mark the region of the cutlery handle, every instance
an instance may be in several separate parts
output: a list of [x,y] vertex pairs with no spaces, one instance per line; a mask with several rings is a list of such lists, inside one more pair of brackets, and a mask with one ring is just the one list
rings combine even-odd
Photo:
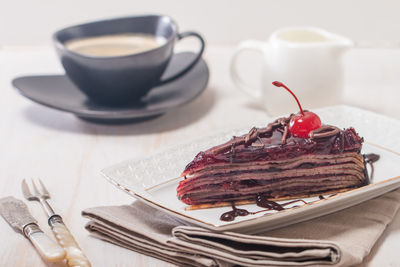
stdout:
[[61,216],[56,215],[49,218],[49,223],[56,238],[58,242],[64,249],[66,253],[66,258],[68,266],[78,267],[90,267],[91,265],[88,259],[81,249],[68,229],[62,220]]
[[24,227],[24,234],[28,237],[43,259],[47,261],[53,262],[60,261],[64,259],[65,253],[64,249],[60,247],[57,243],[52,240],[41,230],[37,224],[30,224]]

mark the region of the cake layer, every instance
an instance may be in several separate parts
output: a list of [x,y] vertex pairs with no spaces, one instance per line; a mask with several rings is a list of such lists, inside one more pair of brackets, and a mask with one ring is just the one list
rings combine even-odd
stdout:
[[353,173],[343,174],[337,173],[337,174],[291,177],[273,180],[269,184],[259,183],[251,183],[250,185],[245,183],[239,184],[234,184],[235,189],[230,188],[232,184],[231,183],[223,184],[215,184],[196,190],[191,190],[179,196],[182,202],[190,205],[222,201],[226,201],[248,199],[255,199],[259,194],[271,199],[280,198],[288,196],[292,196],[294,198],[299,195],[310,194],[318,192],[331,191],[332,189],[353,188],[361,186],[365,184],[365,181],[360,179],[360,176],[356,175]]
[[[188,196],[181,200],[185,203],[189,205],[196,205],[208,203],[229,202],[245,200],[255,200],[258,195],[261,195],[266,198],[271,200],[280,199],[294,199],[305,196],[313,196],[321,194],[325,194],[327,192],[342,191],[342,189],[348,189],[360,187],[362,185],[355,186],[347,183],[328,182],[325,180],[319,180],[316,184],[312,185],[306,185],[302,184],[294,185],[290,187],[286,187],[278,189],[269,190],[262,190],[262,192],[245,192],[230,194],[226,194],[212,195],[206,194],[201,197],[196,198]],[[344,181],[352,176],[343,176],[337,177],[337,175],[334,179],[338,178]],[[317,185],[324,181],[325,186],[319,186]]]
[[348,183],[355,186],[365,183],[364,165],[363,158],[359,153],[352,152],[338,155],[304,155],[294,159],[269,162],[259,162],[255,166],[251,163],[231,164],[208,167],[199,172],[189,176],[184,180],[181,181],[177,189],[178,197],[183,201],[188,198],[194,201],[199,194],[217,192],[214,194],[233,194],[237,191],[244,192],[262,193],[263,190],[272,190],[281,188],[284,183],[291,184],[290,180],[303,178],[306,182],[315,183],[314,176],[316,178],[329,176],[336,177],[340,175],[345,176],[352,176]]
[[194,173],[190,173],[186,175],[185,180],[181,181],[181,185],[191,183],[206,176],[214,175],[217,176],[225,176],[236,175],[245,172],[261,172],[259,171],[275,173],[285,170],[297,168],[300,169],[307,169],[329,165],[349,163],[353,163],[361,168],[364,168],[363,158],[360,154],[353,152],[334,155],[315,155],[311,154],[299,156],[299,157],[287,160],[271,161],[263,161],[226,164],[217,163],[208,165],[202,169]]
[[266,179],[262,179],[262,174],[256,179],[251,175],[246,175],[246,177],[241,177],[242,180],[225,179],[218,183],[215,182],[201,185],[192,189],[186,188],[178,192],[178,197],[185,203],[189,202],[193,203],[200,199],[208,198],[208,201],[211,201],[211,197],[216,197],[225,198],[230,195],[237,195],[252,194],[254,198],[259,194],[275,196],[278,191],[286,190],[287,195],[298,193],[292,191],[288,191],[289,188],[301,186],[305,188],[323,190],[332,188],[332,185],[336,185],[340,188],[345,187],[355,187],[365,185],[366,181],[362,171],[352,169],[344,170],[339,167],[329,172],[323,172],[315,174],[315,172],[304,172],[296,176],[295,171],[291,177],[288,173],[282,174],[280,178]]

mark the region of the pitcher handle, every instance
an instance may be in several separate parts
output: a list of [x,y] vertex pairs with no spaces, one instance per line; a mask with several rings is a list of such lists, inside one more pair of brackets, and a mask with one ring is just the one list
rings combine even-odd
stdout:
[[249,95],[259,100],[262,94],[262,90],[261,85],[257,86],[246,83],[239,75],[236,67],[238,58],[241,53],[246,50],[253,50],[258,52],[264,55],[264,48],[266,44],[265,42],[254,40],[248,40],[239,44],[239,45],[233,55],[230,65],[230,71],[231,77],[236,87],[240,89]]

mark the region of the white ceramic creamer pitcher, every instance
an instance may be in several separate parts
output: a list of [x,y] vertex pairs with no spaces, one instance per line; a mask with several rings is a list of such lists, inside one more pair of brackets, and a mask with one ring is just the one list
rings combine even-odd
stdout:
[[[231,76],[236,86],[251,96],[259,100],[270,115],[280,115],[299,112],[296,102],[284,89],[273,86],[272,81],[280,81],[287,85],[297,95],[304,109],[309,109],[332,105],[340,103],[341,99],[343,83],[343,70],[341,62],[341,55],[349,48],[353,46],[353,42],[346,38],[317,28],[307,27],[295,27],[278,30],[272,34],[268,42],[248,40],[241,43],[234,54],[231,63]],[[262,54],[263,66],[261,81],[257,87],[257,82],[245,82],[237,70],[238,55],[247,49],[256,50]]]

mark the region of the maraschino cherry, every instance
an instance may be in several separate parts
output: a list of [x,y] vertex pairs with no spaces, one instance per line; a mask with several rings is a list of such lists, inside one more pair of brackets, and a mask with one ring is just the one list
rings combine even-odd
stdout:
[[300,113],[297,114],[292,117],[289,123],[289,130],[292,135],[297,137],[308,138],[311,131],[317,129],[321,127],[321,121],[319,117],[315,113],[308,111],[304,112],[301,106],[299,101],[294,93],[287,87],[282,83],[275,80],[272,84],[278,87],[284,87],[295,99],[300,109]]

